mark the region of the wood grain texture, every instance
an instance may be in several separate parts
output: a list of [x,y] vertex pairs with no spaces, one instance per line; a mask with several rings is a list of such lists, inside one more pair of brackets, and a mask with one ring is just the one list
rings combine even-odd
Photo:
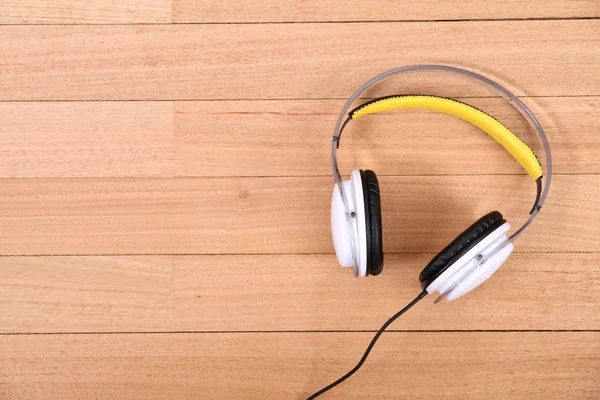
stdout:
[[20,103],[0,102],[0,178],[42,177],[173,176],[173,105],[169,102],[68,102]]
[[0,324],[2,333],[21,332],[87,332],[166,331],[172,329],[172,257],[168,256],[146,257],[5,257],[0,260]]
[[89,24],[122,23],[170,23],[172,14],[174,23],[237,22],[286,22],[392,20],[404,21],[503,19],[558,18],[588,18],[600,16],[599,4],[591,0],[510,2],[472,1],[465,2],[460,7],[441,0],[428,0],[417,3],[398,4],[390,0],[378,0],[364,3],[357,0],[343,2],[339,0],[325,3],[308,3],[296,0],[287,0],[274,3],[264,0],[250,2],[178,0],[114,0],[98,2],[78,0],[4,0],[0,5],[0,24]]
[[[383,198],[386,269],[381,277],[358,280],[337,265],[330,238],[329,136],[344,99],[371,76],[402,64],[438,63],[462,66],[498,81],[525,99],[548,133],[553,150],[555,175],[550,195],[536,224],[516,245],[516,252],[492,279],[460,301],[435,305],[430,295],[385,333],[361,372],[326,396],[333,399],[600,399],[600,294],[596,289],[600,276],[600,143],[598,110],[600,105],[600,3],[594,0],[449,3],[437,0],[398,4],[390,0],[310,2],[303,1],[83,0],[0,0],[0,399],[302,399],[348,370],[357,361],[378,326],[419,292],[418,273],[433,255],[483,213],[498,208],[515,228],[526,219],[534,194],[534,184],[497,144],[463,121],[427,112],[390,113],[357,121],[345,132],[340,157],[344,173],[357,166],[379,172]],[[421,93],[458,97],[490,113],[520,133],[526,129],[516,113],[480,88],[451,78],[414,75],[366,92],[365,98],[396,93]],[[530,131],[522,137],[533,143]]]
[[0,5],[0,24],[91,24],[114,23],[171,23],[171,0],[105,0],[99,1],[77,0],[1,0]]
[[[172,102],[46,102],[28,103],[0,102],[0,178],[93,177],[245,176],[299,176],[328,175],[330,171],[328,138],[344,100],[288,100],[284,101],[222,101],[176,102],[174,111]],[[408,174],[520,174],[524,172],[512,158],[477,128],[458,119],[441,114],[423,111],[406,111],[399,113],[388,113],[359,120],[347,127],[340,151],[341,170],[346,172],[356,167],[374,169],[379,175]],[[557,98],[525,98],[543,124],[552,146],[555,173],[600,173],[600,137],[595,126],[600,97],[563,97]],[[508,105],[499,100],[484,98],[471,98],[463,100],[492,114],[517,133],[541,155],[536,140],[523,119]],[[462,157],[466,149],[470,157]]]
[[[434,254],[415,254],[393,255],[387,254],[382,275],[365,279],[355,279],[351,271],[340,268],[334,255],[176,256],[174,262],[174,317],[178,330],[194,331],[265,330],[376,330],[388,318],[409,302],[421,291],[418,275]],[[568,254],[542,253],[538,254],[514,254],[491,280],[459,301],[434,305],[435,295],[429,296],[394,325],[394,329],[409,330],[523,330],[600,329],[600,316],[597,311],[600,295],[589,282],[598,282],[600,271],[596,268],[598,254]]]
[[323,2],[307,2],[299,0],[283,0],[276,3],[266,0],[243,2],[233,0],[215,1],[173,0],[173,22],[276,22],[287,21],[292,22],[315,21],[420,20],[456,20],[526,18],[562,18],[595,17],[600,16],[600,6],[593,0],[566,1],[562,0],[540,1],[496,1],[488,0],[478,1],[472,0],[461,2],[460,7],[455,3],[439,0],[428,0],[416,2],[404,2],[400,4],[392,0],[383,0],[367,1],[353,0],[347,1],[339,0]]
[[[334,255],[130,256],[5,257],[0,260],[0,333],[208,331],[267,331],[373,330],[420,291],[417,275],[433,254],[387,254],[385,272],[380,277],[358,280],[347,270],[339,268]],[[600,317],[596,311],[600,296],[592,283],[600,280],[600,271],[596,267],[598,254],[519,253],[512,256],[492,280],[460,301],[435,305],[431,295],[395,325],[395,329],[408,330],[566,330],[600,330]]]
[[[338,115],[346,100],[290,100],[279,101],[176,102],[175,107],[175,173],[184,176],[300,176],[327,175],[331,173],[329,139]],[[424,175],[437,174],[524,173],[523,169],[501,147],[475,127],[459,119],[435,112],[407,110],[397,113],[385,113],[353,121],[345,130],[339,155],[340,170],[347,173],[356,168],[372,169],[379,175],[407,174]],[[555,173],[600,173],[600,137],[597,126],[600,97],[562,97],[558,98],[529,98],[523,99],[532,109],[544,128],[551,144]],[[460,99],[493,115],[533,147],[540,157],[543,153],[539,147],[537,139],[522,116],[502,99]]]
[[[61,398],[162,399],[185,398],[221,399],[302,399],[344,374],[357,360],[373,333],[279,333],[239,334],[68,335],[0,336],[0,352],[5,367],[0,378],[0,396],[7,399]],[[328,399],[445,399],[449,397],[465,399],[597,399],[600,395],[598,372],[600,368],[600,332],[535,333],[531,332],[435,332],[385,333],[361,371],[327,395]]]
[[[332,185],[330,177],[296,178],[62,179],[6,179],[0,187],[0,255],[115,254],[168,254],[329,253],[333,251],[330,236],[330,204]],[[384,177],[380,179],[382,193],[384,249],[389,252],[438,252],[459,233],[485,213],[498,208],[515,228],[525,220],[535,197],[535,186],[527,176],[481,175],[477,176],[424,176]],[[600,251],[599,199],[600,175],[557,175],[543,212],[525,239],[518,243],[517,251],[564,252]]]
[[[378,72],[402,65],[422,63],[440,63],[464,66],[506,83],[520,95],[551,96],[600,95],[600,75],[595,71],[600,61],[600,20],[570,20],[566,21],[515,21],[416,23],[288,24],[126,26],[0,26],[0,100],[98,100],[314,98],[346,98],[360,84]],[[466,96],[473,92],[462,90]]]

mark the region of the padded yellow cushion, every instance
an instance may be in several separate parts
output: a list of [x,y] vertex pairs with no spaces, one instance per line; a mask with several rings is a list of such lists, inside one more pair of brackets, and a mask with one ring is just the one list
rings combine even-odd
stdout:
[[401,96],[392,96],[374,100],[364,104],[350,113],[350,118],[356,119],[364,115],[398,109],[422,109],[442,112],[462,119],[480,128],[505,148],[535,181],[542,176],[542,168],[532,149],[528,146],[506,127],[491,116],[480,110],[467,104],[448,98],[423,95],[403,95]]

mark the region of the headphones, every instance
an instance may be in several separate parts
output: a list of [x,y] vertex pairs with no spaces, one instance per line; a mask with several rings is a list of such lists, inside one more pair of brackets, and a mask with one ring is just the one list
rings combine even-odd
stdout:
[[[333,242],[339,264],[343,267],[351,267],[357,277],[381,274],[384,264],[380,186],[376,174],[370,170],[353,170],[348,180],[342,180],[337,163],[337,152],[343,130],[349,122],[365,115],[399,109],[421,109],[437,111],[460,118],[481,129],[505,148],[525,170],[536,184],[536,197],[528,219],[519,229],[509,235],[510,226],[499,211],[493,211],[483,216],[461,233],[429,262],[421,272],[419,278],[423,290],[417,297],[385,322],[374,336],[359,362],[345,375],[311,395],[307,400],[312,400],[346,380],[363,365],[377,340],[389,325],[429,294],[439,292],[436,302],[443,300],[451,301],[465,295],[491,277],[508,258],[514,247],[513,243],[532,223],[540,211],[549,190],[552,174],[551,154],[549,144],[541,126],[531,111],[514,95],[497,83],[476,73],[454,67],[438,65],[417,65],[399,68],[383,73],[368,81],[351,96],[339,115],[332,140],[331,155],[334,184],[331,208],[331,225]],[[480,85],[505,99],[527,120],[540,142],[545,155],[545,176],[540,162],[530,147],[495,118],[472,106],[453,99],[427,95],[396,95],[377,98],[351,109],[352,103],[366,90],[383,81],[393,77],[417,72],[442,73],[466,79]]]
[[[505,262],[513,249],[513,242],[533,221],[539,212],[548,193],[552,173],[550,148],[543,129],[531,111],[514,95],[498,84],[476,73],[453,67],[438,65],[418,65],[394,69],[377,76],[366,83],[352,95],[341,112],[337,122],[332,141],[332,164],[334,183],[331,207],[331,225],[333,242],[339,264],[343,267],[352,267],[356,277],[381,274],[384,263],[380,185],[374,171],[354,169],[348,180],[342,180],[337,163],[337,152],[343,130],[349,122],[363,116],[392,110],[411,109],[433,110],[457,117],[478,127],[496,141],[513,156],[536,184],[537,193],[528,221],[513,234],[509,236],[510,225],[497,210],[483,216],[462,232],[430,261],[420,274],[419,278],[422,287],[427,294],[438,292],[439,296],[436,302],[442,299],[449,301],[459,298],[483,283]],[[427,95],[396,95],[376,98],[350,110],[351,105],[364,91],[389,78],[418,71],[442,73],[465,78],[486,88],[505,99],[525,117],[541,142],[546,166],[545,181],[542,185],[543,170],[540,162],[530,147],[495,118],[472,106],[453,99]]]

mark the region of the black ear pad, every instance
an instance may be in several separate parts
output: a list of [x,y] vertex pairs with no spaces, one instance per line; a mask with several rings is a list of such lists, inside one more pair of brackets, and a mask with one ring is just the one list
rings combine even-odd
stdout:
[[497,211],[492,211],[478,220],[458,236],[447,246],[433,258],[420,274],[419,279],[424,290],[427,287],[449,267],[478,243],[496,229],[506,222],[501,213]]
[[380,274],[383,269],[383,263],[384,257],[382,243],[382,222],[380,196],[380,192],[378,180],[376,175],[373,171],[369,170],[364,171],[360,170],[365,207],[366,230],[367,252],[367,274],[376,275]]

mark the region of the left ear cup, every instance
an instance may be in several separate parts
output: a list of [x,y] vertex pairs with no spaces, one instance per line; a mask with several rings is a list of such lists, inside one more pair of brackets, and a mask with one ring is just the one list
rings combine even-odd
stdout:
[[492,211],[478,220],[458,236],[447,246],[433,258],[420,274],[419,279],[424,290],[434,281],[456,261],[491,233],[506,222],[501,213],[497,211]]
[[367,274],[376,275],[380,274],[383,269],[384,256],[382,242],[382,220],[379,183],[376,174],[371,170],[360,170],[363,187],[363,192],[365,207],[366,223],[367,259]]
[[348,180],[341,181],[345,199],[349,205],[347,211],[338,186],[334,185],[332,197],[331,212],[331,224],[334,247],[339,264],[343,267],[353,267],[356,277],[363,277],[368,275],[367,258],[369,253],[366,239],[367,233],[366,224],[368,217],[366,199],[364,190],[366,179],[360,170],[353,170]]

